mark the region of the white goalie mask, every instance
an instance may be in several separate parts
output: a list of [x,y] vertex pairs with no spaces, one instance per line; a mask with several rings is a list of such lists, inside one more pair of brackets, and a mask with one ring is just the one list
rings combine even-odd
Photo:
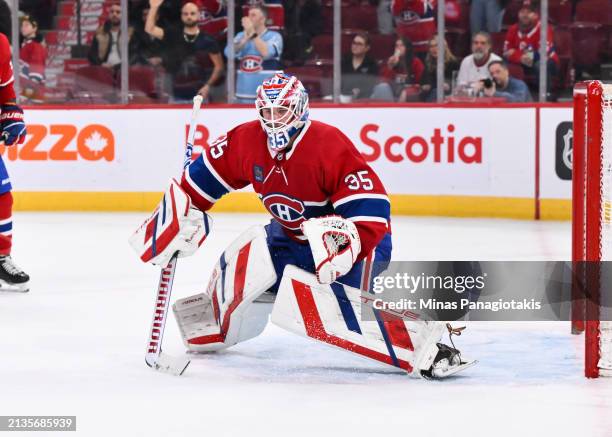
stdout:
[[308,119],[309,108],[308,103],[308,95],[302,84],[296,77],[282,73],[278,73],[262,83],[257,90],[256,107],[261,125],[268,137],[268,147],[275,152],[279,152],[287,147],[291,139],[305,124]]

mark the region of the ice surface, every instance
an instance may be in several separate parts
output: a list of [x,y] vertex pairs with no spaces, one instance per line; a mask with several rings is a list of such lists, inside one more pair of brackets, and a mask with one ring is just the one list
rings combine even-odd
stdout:
[[[270,325],[260,337],[218,354],[195,357],[182,378],[152,371],[144,364],[144,352],[159,270],[139,262],[128,247],[127,238],[145,214],[21,214],[15,214],[14,259],[33,276],[30,294],[0,294],[0,415],[77,415],[77,432],[65,435],[102,436],[318,436],[390,435],[411,436],[612,436],[612,379],[587,380],[582,377],[583,338],[569,335],[569,323],[472,323],[458,342],[465,354],[478,359],[480,363],[454,379],[432,382],[408,378],[392,368],[292,335]],[[522,221],[394,217],[394,260],[454,259],[533,260],[570,259],[570,223]],[[267,216],[214,214],[213,235],[193,258],[179,260],[173,298],[182,297],[201,291],[221,250],[243,229],[254,223],[265,223]],[[164,351],[180,355],[184,351],[173,319],[168,320]]]

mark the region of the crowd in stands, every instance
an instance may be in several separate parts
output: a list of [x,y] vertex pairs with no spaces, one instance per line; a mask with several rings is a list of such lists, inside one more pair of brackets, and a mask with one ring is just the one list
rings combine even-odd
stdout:
[[[221,0],[129,0],[128,59],[124,59],[120,44],[122,12],[119,0],[80,0],[80,27],[76,17],[76,0],[20,0],[20,67],[23,98],[33,103],[70,101],[102,103],[117,102],[122,60],[129,62],[130,100],[136,102],[187,102],[197,93],[211,102],[226,102],[227,63],[232,51],[236,67],[236,102],[253,102],[258,84],[273,72],[282,69],[301,78],[313,99],[331,100],[333,60],[333,6],[331,0],[236,0],[235,40],[227,41],[227,3]],[[443,56],[444,95],[451,100],[484,98],[496,101],[525,102],[537,98],[540,64],[546,61],[548,98],[569,97],[574,80],[605,77],[612,70],[607,63],[612,59],[612,5],[609,0],[549,0],[549,21],[545,61],[540,58],[540,6],[538,0],[446,0],[444,54],[437,53],[437,0],[343,0],[341,14],[341,101],[434,102],[437,96],[437,58]],[[11,37],[7,3],[0,0],[0,31]]]

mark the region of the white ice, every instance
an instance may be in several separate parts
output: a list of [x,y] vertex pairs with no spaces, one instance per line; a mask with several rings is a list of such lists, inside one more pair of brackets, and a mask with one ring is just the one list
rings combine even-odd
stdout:
[[[0,294],[0,415],[77,415],[77,432],[65,435],[100,436],[353,436],[357,435],[442,436],[612,436],[612,379],[586,380],[582,375],[583,338],[569,335],[569,323],[472,323],[458,342],[465,354],[478,359],[479,364],[453,379],[433,382],[413,379],[390,368],[269,326],[261,336],[222,353],[194,358],[184,377],[177,377],[152,371],[144,364],[144,351],[159,269],[139,263],[125,240],[146,215],[142,214],[61,214],[23,213],[14,215],[14,260],[32,275],[32,291],[27,294]],[[394,259],[564,260],[570,258],[570,228],[568,223],[522,221],[394,217]],[[267,221],[266,215],[214,214],[214,233],[195,257],[179,260],[173,298],[182,297],[201,291],[221,250],[247,226]],[[171,318],[166,331],[165,352],[179,355],[184,353],[175,324]]]

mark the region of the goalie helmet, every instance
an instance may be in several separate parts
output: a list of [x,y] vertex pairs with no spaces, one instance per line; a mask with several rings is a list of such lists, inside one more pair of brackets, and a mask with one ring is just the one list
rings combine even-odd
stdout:
[[275,152],[279,152],[287,147],[292,137],[305,125],[309,114],[308,95],[303,85],[295,76],[291,76],[284,73],[278,73],[264,81],[257,89],[256,107],[261,125],[268,137],[268,147]]

